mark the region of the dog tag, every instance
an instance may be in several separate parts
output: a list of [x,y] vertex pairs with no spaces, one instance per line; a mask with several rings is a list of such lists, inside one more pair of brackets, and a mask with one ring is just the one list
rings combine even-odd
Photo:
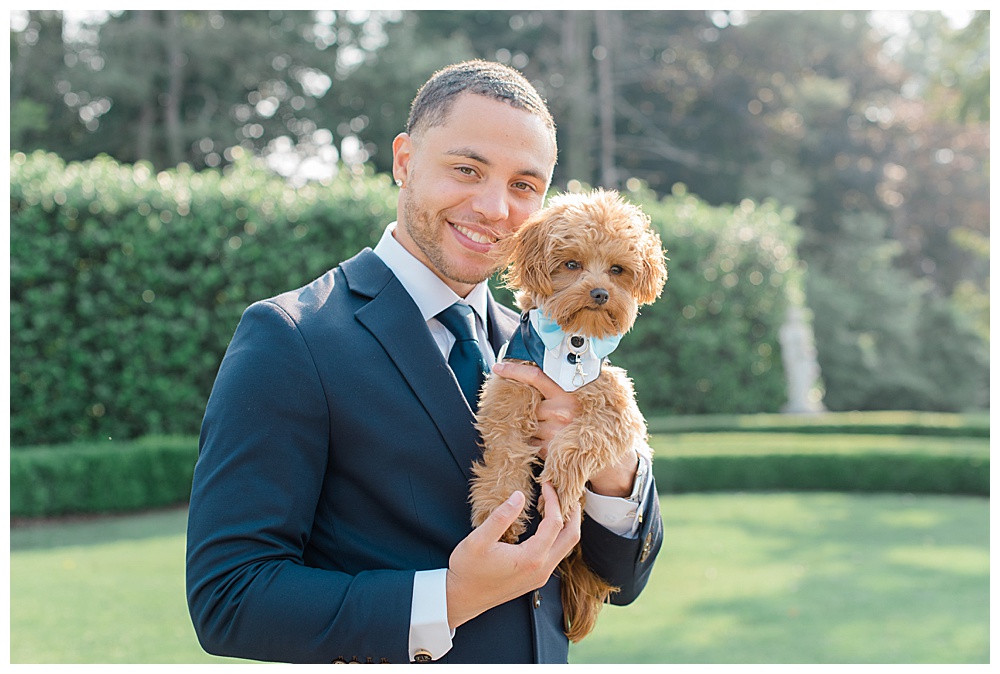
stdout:
[[587,374],[583,368],[583,355],[589,350],[589,341],[584,337],[580,335],[572,335],[567,338],[567,343],[569,353],[567,359],[570,363],[576,365],[572,379],[573,386],[578,388],[587,382],[586,378]]

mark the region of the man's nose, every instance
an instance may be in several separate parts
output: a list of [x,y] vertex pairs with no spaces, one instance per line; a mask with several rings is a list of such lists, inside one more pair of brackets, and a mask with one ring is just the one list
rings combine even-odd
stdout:
[[510,211],[506,186],[485,183],[481,185],[472,203],[474,211],[486,220],[494,222],[507,219]]

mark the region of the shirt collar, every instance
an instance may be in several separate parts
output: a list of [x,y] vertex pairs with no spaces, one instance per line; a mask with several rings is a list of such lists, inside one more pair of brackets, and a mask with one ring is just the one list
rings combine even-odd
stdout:
[[392,222],[387,226],[374,250],[375,254],[385,263],[404,287],[416,304],[424,319],[428,320],[461,299],[474,309],[483,326],[487,326],[488,281],[484,281],[477,285],[473,289],[465,298],[461,298],[430,269],[402,246],[393,235],[397,222]]

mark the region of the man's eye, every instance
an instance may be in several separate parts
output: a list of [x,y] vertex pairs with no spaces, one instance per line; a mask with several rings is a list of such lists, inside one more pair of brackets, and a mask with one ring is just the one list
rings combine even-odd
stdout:
[[566,268],[572,270],[576,270],[582,268],[582,265],[578,261],[572,260],[565,263]]
[[618,275],[622,274],[624,270],[622,266],[618,265],[612,265],[610,269],[610,273],[613,275]]

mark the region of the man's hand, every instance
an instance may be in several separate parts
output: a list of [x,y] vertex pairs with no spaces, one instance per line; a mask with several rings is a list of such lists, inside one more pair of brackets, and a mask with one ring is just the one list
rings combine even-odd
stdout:
[[[541,394],[542,400],[537,409],[538,425],[534,440],[539,447],[538,456],[544,460],[549,443],[558,432],[574,421],[579,412],[579,403],[574,395],[566,391],[536,366],[522,363],[501,362],[494,366],[493,372],[498,375],[533,387]],[[620,464],[611,466],[590,478],[590,487],[593,492],[601,495],[625,498],[631,494],[639,460],[631,452]]]
[[446,583],[448,618],[449,626],[454,629],[489,609],[543,586],[563,558],[570,552],[580,539],[581,514],[579,505],[574,507],[569,521],[562,521],[557,495],[551,483],[542,484],[541,499],[545,501],[544,515],[535,534],[518,544],[500,543],[499,539],[522,510],[525,502],[525,494],[516,492],[455,548],[449,560]]
[[493,372],[498,375],[532,387],[540,392],[542,399],[537,410],[537,431],[533,440],[539,449],[538,454],[540,458],[545,459],[548,446],[553,437],[575,419],[579,412],[579,404],[577,398],[563,389],[538,367],[524,363],[502,362],[494,365]]

